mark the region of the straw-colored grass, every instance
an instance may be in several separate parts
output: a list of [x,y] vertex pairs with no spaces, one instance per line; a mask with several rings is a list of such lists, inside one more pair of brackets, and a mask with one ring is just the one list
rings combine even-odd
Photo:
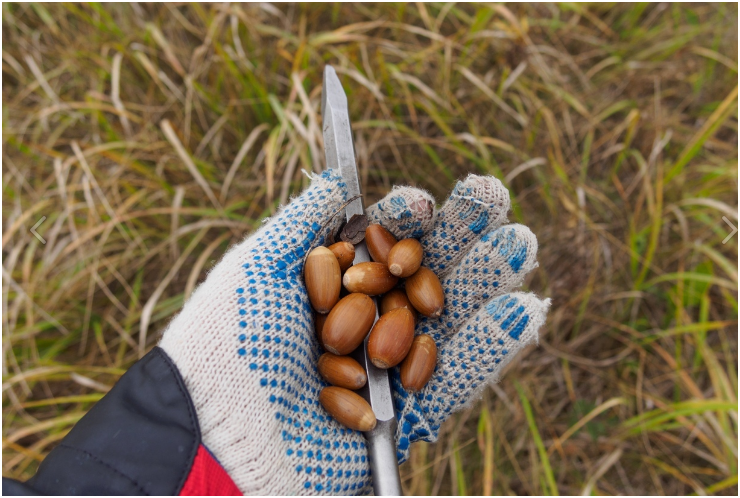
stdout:
[[[323,64],[334,63],[348,92],[362,177],[370,202],[402,182],[429,189],[441,202],[456,178],[472,173],[497,175],[511,189],[514,207],[511,220],[528,224],[540,239],[539,266],[525,287],[554,300],[538,349],[528,350],[482,398],[443,426],[438,444],[417,444],[402,471],[405,492],[416,494],[737,494],[737,452],[737,236],[722,244],[729,230],[722,217],[737,225],[738,167],[737,6],[733,4],[551,4],[483,5],[405,4],[287,5],[3,4],[3,475],[28,478],[39,462],[130,365],[156,343],[160,331],[226,249],[306,185],[301,171],[324,168],[319,108]],[[45,246],[28,231],[42,215]]]

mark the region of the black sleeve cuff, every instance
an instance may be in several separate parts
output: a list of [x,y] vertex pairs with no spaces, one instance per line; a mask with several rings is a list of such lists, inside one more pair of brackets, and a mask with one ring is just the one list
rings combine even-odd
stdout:
[[156,347],[126,372],[108,394],[91,409],[41,464],[35,476],[24,484],[3,478],[3,494],[90,495],[177,495],[184,485],[200,443],[200,431],[194,407],[177,368],[161,348]]

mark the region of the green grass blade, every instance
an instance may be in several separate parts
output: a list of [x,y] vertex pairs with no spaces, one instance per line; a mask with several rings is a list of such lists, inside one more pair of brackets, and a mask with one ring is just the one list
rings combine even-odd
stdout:
[[527,421],[531,435],[534,441],[539,454],[541,464],[543,469],[545,481],[547,485],[545,488],[550,496],[558,496],[559,494],[552,470],[547,452],[545,448],[529,401],[524,390],[518,382],[514,383],[519,396]]

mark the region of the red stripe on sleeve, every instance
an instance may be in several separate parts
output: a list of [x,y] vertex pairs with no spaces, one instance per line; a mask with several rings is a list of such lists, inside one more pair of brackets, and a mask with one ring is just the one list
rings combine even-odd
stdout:
[[243,496],[233,481],[223,468],[205,447],[201,443],[198,450],[189,474],[181,491],[179,496]]

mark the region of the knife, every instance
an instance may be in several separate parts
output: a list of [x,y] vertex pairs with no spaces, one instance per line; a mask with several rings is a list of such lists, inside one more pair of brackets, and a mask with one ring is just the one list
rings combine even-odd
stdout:
[[[374,366],[367,356],[367,337],[364,343],[352,354],[367,371],[367,384],[359,393],[370,403],[377,420],[376,427],[371,431],[364,433],[368,444],[369,457],[374,493],[379,496],[398,495],[402,492],[398,467],[395,439],[397,423],[394,411],[388,372]],[[322,107],[323,133],[327,168],[339,170],[346,185],[348,199],[354,199],[345,207],[348,222],[354,214],[364,214],[363,202],[355,157],[355,151],[346,95],[334,69],[331,65],[326,65],[323,74]],[[370,261],[366,243],[363,241],[355,247],[355,258],[353,264]],[[376,322],[378,320],[376,300]]]

